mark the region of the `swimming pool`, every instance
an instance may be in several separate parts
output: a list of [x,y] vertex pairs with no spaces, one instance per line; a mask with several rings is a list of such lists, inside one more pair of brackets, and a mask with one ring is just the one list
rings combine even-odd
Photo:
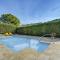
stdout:
[[22,50],[26,48],[31,48],[36,50],[40,52],[42,52],[48,48],[49,44],[47,43],[39,42],[41,41],[35,38],[37,37],[32,38],[34,37],[25,36],[21,35],[15,35],[8,37],[4,38],[0,38],[0,44],[4,44],[5,46],[9,48],[13,51],[17,52]]

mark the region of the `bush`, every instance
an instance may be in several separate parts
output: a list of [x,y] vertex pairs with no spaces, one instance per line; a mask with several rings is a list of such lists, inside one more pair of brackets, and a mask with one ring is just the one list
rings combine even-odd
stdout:
[[57,34],[55,35],[60,37],[60,20],[56,22],[55,21],[53,22],[41,23],[40,25],[39,23],[36,25],[37,24],[24,27],[21,27],[16,30],[16,33],[21,34],[32,35],[39,36],[43,36],[47,34],[49,34],[47,36],[50,34],[55,33]]
[[3,33],[10,32],[14,33],[16,29],[16,26],[12,25],[12,24],[0,23],[0,33]]

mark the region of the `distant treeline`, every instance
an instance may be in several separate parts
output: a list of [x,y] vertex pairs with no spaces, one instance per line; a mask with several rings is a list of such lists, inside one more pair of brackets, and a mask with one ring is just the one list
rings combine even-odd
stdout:
[[60,19],[55,19],[55,20],[43,23],[33,24],[29,26],[28,25],[24,27],[17,28],[16,33],[21,34],[22,34],[25,35],[23,34],[28,35],[41,36],[45,36],[43,35],[49,36],[53,34],[54,36],[59,37],[60,37]]

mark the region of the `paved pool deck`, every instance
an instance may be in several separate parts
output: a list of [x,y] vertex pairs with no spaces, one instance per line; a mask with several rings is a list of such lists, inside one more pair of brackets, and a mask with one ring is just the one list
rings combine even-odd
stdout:
[[50,37],[52,38],[46,37],[40,37],[41,41],[40,39],[41,42],[49,43],[53,43],[60,42],[60,38],[54,38]]

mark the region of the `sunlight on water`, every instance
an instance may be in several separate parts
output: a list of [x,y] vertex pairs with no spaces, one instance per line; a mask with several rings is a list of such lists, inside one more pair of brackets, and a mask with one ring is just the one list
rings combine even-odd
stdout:
[[21,44],[13,46],[13,49],[17,51],[25,48],[28,48],[28,44],[24,43],[25,44]]

